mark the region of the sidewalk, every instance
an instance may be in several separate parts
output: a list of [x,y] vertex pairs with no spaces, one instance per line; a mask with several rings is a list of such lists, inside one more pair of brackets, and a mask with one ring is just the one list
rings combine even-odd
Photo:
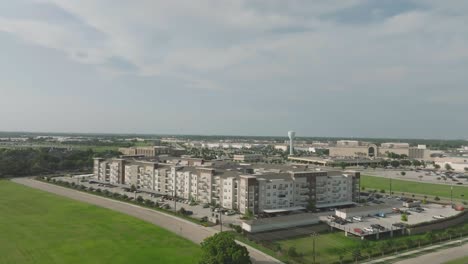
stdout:
[[422,248],[409,251],[392,255],[367,262],[361,262],[364,263],[368,264],[383,263],[387,263],[387,261],[390,261],[395,260],[399,258],[416,254],[419,254],[426,251],[429,251],[451,245],[456,246],[462,245],[466,242],[468,242],[468,238],[464,237],[466,238],[459,239],[455,239],[439,244],[428,246]]

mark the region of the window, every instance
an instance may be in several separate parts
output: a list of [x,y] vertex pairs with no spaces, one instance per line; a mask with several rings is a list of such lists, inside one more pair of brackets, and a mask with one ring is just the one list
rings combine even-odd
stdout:
[[267,185],[267,189],[270,189],[272,187],[269,185]]
[[276,189],[276,185],[273,185],[273,189]]

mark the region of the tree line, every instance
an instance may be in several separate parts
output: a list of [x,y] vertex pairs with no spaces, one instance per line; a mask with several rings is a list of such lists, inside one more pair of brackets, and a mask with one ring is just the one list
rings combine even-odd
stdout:
[[[58,172],[87,171],[91,171],[93,164],[93,157],[97,156],[95,152],[91,149],[85,150],[72,150],[56,148],[26,148],[22,149],[0,149],[0,178],[20,176],[25,176],[43,174],[50,174]],[[118,155],[119,153],[115,151],[107,151],[105,152],[100,152],[99,156],[109,157]]]

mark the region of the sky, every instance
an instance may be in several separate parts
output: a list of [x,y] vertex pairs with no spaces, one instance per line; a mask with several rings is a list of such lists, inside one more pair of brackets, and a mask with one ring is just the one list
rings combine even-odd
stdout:
[[196,0],[159,1],[155,0],[0,0],[0,131],[174,134],[240,135],[286,135],[288,130],[295,130],[298,136],[424,138],[468,138],[468,1],[464,0],[288,0]]

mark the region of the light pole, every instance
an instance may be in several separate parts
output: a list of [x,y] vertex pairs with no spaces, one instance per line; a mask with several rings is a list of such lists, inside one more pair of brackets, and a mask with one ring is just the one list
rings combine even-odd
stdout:
[[316,262],[316,256],[315,243],[315,239],[317,235],[316,231],[315,233],[314,231],[311,236],[312,236],[313,240],[313,264],[317,263]]
[[220,210],[219,214],[220,226],[220,232],[223,232],[222,227],[223,229],[222,217],[222,213]]
[[451,205],[453,209],[453,184],[451,184]]
[[174,187],[173,193],[174,207],[174,212],[177,212],[176,207],[176,190]]

